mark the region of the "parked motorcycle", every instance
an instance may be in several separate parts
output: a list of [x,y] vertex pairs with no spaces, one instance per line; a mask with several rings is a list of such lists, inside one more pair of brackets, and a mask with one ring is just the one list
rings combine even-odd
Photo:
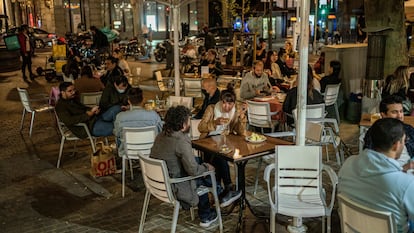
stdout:
[[137,38],[135,37],[127,41],[120,41],[119,44],[120,51],[124,54],[126,60],[128,57],[132,57],[136,60],[139,60],[140,57],[143,57],[147,55],[147,51],[144,46],[146,44],[140,44]]
[[167,58],[167,50],[172,50],[172,46],[170,41],[168,40],[164,40],[163,42],[157,43],[156,47],[154,51],[155,60],[158,62],[162,62],[163,60]]

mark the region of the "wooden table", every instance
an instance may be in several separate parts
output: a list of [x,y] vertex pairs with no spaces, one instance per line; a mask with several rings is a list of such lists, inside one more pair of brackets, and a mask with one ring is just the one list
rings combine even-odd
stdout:
[[[233,150],[226,154],[220,152],[220,146],[222,145],[222,141],[223,136],[217,135],[201,139],[192,141],[192,146],[196,149],[203,152],[208,152],[220,157],[237,165],[238,173],[238,187],[242,192],[241,201],[240,199],[239,217],[237,229],[241,229],[242,225],[243,217],[243,211],[245,207],[245,203],[250,209],[250,206],[246,198],[245,189],[245,168],[248,160],[261,157],[270,154],[274,153],[276,145],[292,145],[292,143],[287,141],[282,140],[277,138],[267,137],[267,140],[261,143],[253,143],[247,142],[243,136],[235,135],[227,135],[227,145]],[[239,149],[239,157],[235,158],[233,157],[235,149]]]
[[[368,128],[372,126],[373,122],[371,122],[371,114],[367,113],[363,113],[361,116],[361,119],[359,125],[360,130],[359,135],[360,135],[359,142],[359,152],[361,153],[363,149],[363,138],[361,137],[365,136],[365,134],[368,129]],[[408,124],[414,127],[414,116],[404,116],[404,121],[402,121],[406,124]]]

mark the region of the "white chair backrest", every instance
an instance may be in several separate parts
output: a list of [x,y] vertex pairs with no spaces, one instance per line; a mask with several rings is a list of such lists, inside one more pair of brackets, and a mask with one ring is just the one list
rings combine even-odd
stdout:
[[197,97],[202,97],[203,95],[201,90],[202,88],[202,79],[200,78],[183,78],[184,92],[184,96]]
[[[307,105],[306,108],[306,120],[309,121],[316,122],[320,122],[324,121],[325,115],[325,104],[316,104],[312,105]],[[292,111],[295,122],[297,119],[297,109],[295,109]]]
[[368,233],[372,232],[379,233],[392,233],[397,232],[397,230],[395,222],[391,212],[378,211],[371,208],[365,206],[354,201],[342,194],[338,194],[339,212],[340,210],[341,226],[342,232],[346,233],[351,232]]
[[156,71],[155,74],[157,82],[158,88],[159,86],[160,91],[166,91],[168,90],[164,83],[161,71]]
[[148,156],[154,143],[155,138],[157,134],[156,127],[154,126],[149,126],[147,127],[123,127],[122,131],[123,137],[124,152],[129,156],[136,156],[138,151],[144,155]]
[[297,196],[306,195],[311,195],[320,194],[320,190],[322,186],[321,175],[322,166],[321,157],[321,146],[294,146],[276,146],[275,151],[276,167],[275,172],[277,192],[276,197],[280,194],[299,195]]
[[150,158],[139,153],[139,159],[143,178],[145,186],[148,192],[149,192],[158,199],[164,202],[170,203],[174,203],[175,199],[169,181],[169,175],[167,167],[165,161],[156,159]]
[[324,97],[324,101],[326,106],[330,106],[336,103],[338,97],[340,86],[340,84],[329,84],[331,85],[327,85],[325,90]]
[[191,119],[190,121],[191,125],[190,132],[190,138],[193,140],[199,139],[200,135],[200,133],[198,129],[198,126],[201,121],[201,119]]
[[23,88],[17,88],[21,102],[23,106],[26,110],[27,112],[31,112],[33,111],[30,103],[30,100],[27,90]]
[[271,119],[270,108],[270,104],[266,102],[262,102],[250,101],[248,99],[247,104],[247,109],[249,125],[260,127],[271,127]]
[[80,96],[80,101],[85,105],[90,106],[99,105],[100,100],[102,95],[102,92],[91,92],[87,93],[81,93]]
[[167,107],[174,107],[180,105],[182,105],[190,109],[192,109],[193,103],[193,98],[191,97],[173,96],[169,96],[168,98],[168,102],[169,106]]

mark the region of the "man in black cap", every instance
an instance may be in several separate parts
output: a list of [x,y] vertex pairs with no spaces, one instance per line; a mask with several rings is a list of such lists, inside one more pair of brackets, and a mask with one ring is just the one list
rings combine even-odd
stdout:
[[264,38],[259,38],[259,43],[256,49],[256,60],[261,60],[259,61],[265,62],[266,56],[266,47],[267,45]]

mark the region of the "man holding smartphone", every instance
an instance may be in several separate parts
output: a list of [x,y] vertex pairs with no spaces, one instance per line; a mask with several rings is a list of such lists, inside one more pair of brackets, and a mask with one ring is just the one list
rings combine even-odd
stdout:
[[59,86],[60,94],[60,98],[55,107],[56,114],[59,118],[69,129],[74,135],[80,138],[86,138],[87,136],[86,132],[83,127],[75,125],[81,123],[86,123],[90,131],[93,136],[108,136],[112,135],[113,127],[113,120],[110,119],[107,121],[103,119],[102,115],[97,116],[101,111],[99,107],[100,106],[88,107],[79,102],[75,97],[76,90],[72,82],[62,82]]

